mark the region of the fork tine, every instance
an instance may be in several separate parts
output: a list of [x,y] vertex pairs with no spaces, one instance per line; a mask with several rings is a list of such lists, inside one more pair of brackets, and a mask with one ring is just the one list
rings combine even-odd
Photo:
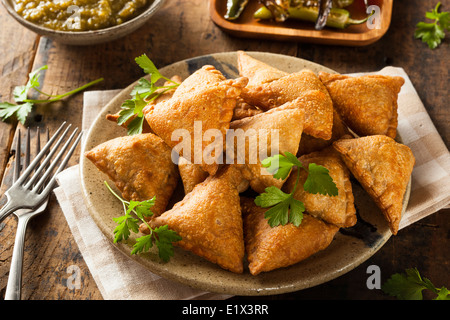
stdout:
[[[46,170],[52,170],[48,168],[50,161],[56,162],[58,161],[57,159],[53,160],[52,159],[53,155],[55,154],[69,130],[71,126],[72,125],[69,125],[54,146],[51,151],[47,154],[45,159],[44,160],[36,170],[34,174],[26,184],[25,187],[27,189],[31,188],[34,184],[35,182],[45,169]],[[55,166],[53,165],[52,169]]]
[[36,132],[37,137],[36,142],[36,153],[37,155],[40,151],[41,146],[40,143],[41,139],[40,141],[40,127],[37,127]]
[[30,129],[28,126],[27,131],[26,139],[25,156],[25,163],[24,168],[27,168],[29,166],[30,162]]
[[[66,150],[67,150],[78,130],[78,128],[75,128],[75,129],[55,158],[42,176],[41,176],[39,181],[33,186],[33,189],[36,193],[46,181],[56,166]],[[39,170],[35,172],[37,174]],[[55,147],[56,151],[57,147]]]
[[19,179],[20,171],[20,163],[21,155],[20,157],[21,149],[21,134],[20,129],[18,129],[18,133],[16,143],[15,162],[15,164],[13,176],[13,182],[17,181],[18,177]]
[[[41,160],[46,154],[63,129],[66,123],[67,122],[64,122],[42,149],[36,156],[29,166],[27,168],[16,182],[16,183],[21,184],[31,175],[31,173]],[[67,133],[67,129],[63,135],[63,137],[66,132]],[[45,160],[49,160],[48,156]]]
[[[65,157],[56,171],[53,176],[44,189],[41,194],[45,195],[49,193],[53,187],[53,186],[56,181],[56,176],[64,169],[76,148],[81,139],[83,132],[79,132],[78,136],[67,153]],[[66,142],[65,149],[67,149],[68,143],[67,143]],[[41,178],[41,181],[46,181]]]

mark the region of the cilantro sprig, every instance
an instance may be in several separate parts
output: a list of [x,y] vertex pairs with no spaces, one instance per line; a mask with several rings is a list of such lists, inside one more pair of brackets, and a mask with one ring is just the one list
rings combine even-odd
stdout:
[[310,193],[334,196],[338,195],[338,190],[333,180],[329,174],[329,169],[311,162],[307,168],[291,153],[285,151],[285,155],[279,154],[265,159],[261,162],[263,167],[277,179],[286,179],[295,166],[297,169],[297,175],[295,184],[291,193],[286,193],[274,186],[267,187],[264,192],[256,197],[255,204],[264,208],[270,208],[265,213],[265,217],[271,227],[291,223],[297,227],[301,224],[305,207],[302,202],[294,198],[295,191],[297,190],[300,174],[300,170],[304,170],[308,172],[307,178],[303,186],[304,190]]
[[[0,117],[2,121],[6,121],[9,118],[14,117],[23,124],[24,124],[28,115],[35,104],[48,103],[58,101],[64,98],[79,92],[99,82],[103,81],[103,78],[99,78],[80,87],[63,94],[53,95],[43,92],[37,88],[40,87],[39,79],[40,75],[40,71],[49,69],[47,65],[45,65],[29,73],[28,78],[29,79],[26,85],[16,86],[13,90],[13,96],[15,103],[4,102],[0,102]],[[30,90],[34,90],[41,94],[49,98],[41,100],[37,99],[28,99],[28,94]]]
[[150,227],[145,218],[153,215],[151,208],[155,203],[155,196],[151,199],[143,201],[126,201],[115,192],[112,189],[105,180],[105,185],[114,196],[121,201],[124,209],[124,215],[112,219],[117,223],[117,227],[114,230],[114,243],[116,243],[128,239],[132,232],[137,233],[139,232],[139,223],[144,222],[151,232],[149,234],[136,238],[136,242],[133,247],[131,254],[136,254],[148,251],[155,244],[158,249],[159,256],[163,261],[167,262],[174,253],[173,248],[173,243],[181,240],[182,238],[174,231],[169,229],[167,225],[160,226],[154,229]]
[[[138,134],[142,133],[144,119],[143,108],[150,102],[166,92],[179,86],[179,84],[170,79],[163,76],[157,69],[152,61],[144,54],[136,58],[135,58],[136,63],[143,69],[144,73],[150,75],[149,80],[145,78],[141,78],[130,94],[131,98],[126,100],[121,106],[121,110],[117,121],[118,125],[122,125],[131,120],[127,127],[127,134],[130,135]],[[172,84],[161,86],[156,86],[156,82],[161,79]]]
[[430,280],[426,278],[422,278],[417,268],[405,269],[405,273],[398,273],[394,274],[382,285],[381,289],[387,294],[402,300],[422,300],[423,296],[422,291],[428,289],[437,295],[433,300],[450,300],[450,292],[446,287],[436,288]]
[[435,8],[430,12],[426,12],[426,18],[435,21],[431,23],[420,22],[416,25],[416,29],[414,35],[416,39],[422,39],[422,42],[427,43],[430,49],[434,49],[437,48],[445,37],[445,31],[449,31],[450,27],[450,12],[439,12],[439,8],[442,4],[439,1]]

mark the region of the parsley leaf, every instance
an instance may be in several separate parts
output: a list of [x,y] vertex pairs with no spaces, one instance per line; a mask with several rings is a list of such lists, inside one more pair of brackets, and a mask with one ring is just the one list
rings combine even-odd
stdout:
[[155,243],[159,250],[158,252],[159,256],[163,261],[168,262],[174,254],[173,243],[181,240],[181,238],[175,231],[168,229],[168,225],[164,225],[154,229],[151,234],[140,237],[136,239],[136,243],[133,248],[131,254],[136,254],[148,251],[149,249],[153,247],[153,243]]
[[272,157],[269,157],[261,161],[263,167],[267,168],[267,171],[272,174],[277,179],[282,179],[282,180],[286,179],[290,172],[293,166],[302,167],[301,163],[295,156],[288,152],[283,155],[279,154]]
[[183,239],[174,231],[169,229],[167,225],[163,225],[153,230],[153,234],[156,234],[155,241],[159,249],[159,254],[160,258],[164,261],[168,261],[173,254],[174,254],[173,247],[172,243]]
[[[149,102],[157,98],[162,94],[169,90],[176,88],[179,84],[163,76],[158,70],[150,59],[144,54],[134,59],[136,63],[143,69],[144,73],[148,74],[150,81],[145,78],[141,78],[130,93],[131,99],[126,100],[122,105],[119,114],[118,125],[122,125],[128,121],[130,121],[127,126],[127,134],[130,135],[138,134],[142,133],[144,120],[143,109]],[[156,86],[156,82],[161,79],[165,79],[164,80],[171,83],[172,85]]]
[[13,95],[14,99],[17,103],[22,102],[24,102],[27,98],[28,92],[31,88],[32,89],[36,88],[40,86],[39,79],[40,74],[38,73],[42,70],[47,70],[49,66],[45,65],[40,68],[34,71],[29,74],[29,79],[26,85],[24,86],[16,86],[13,91]]
[[422,300],[423,298],[422,291],[426,289],[430,290],[438,295],[434,300],[450,300],[449,292],[447,288],[443,287],[439,289],[434,286],[430,280],[426,278],[422,278],[417,268],[405,269],[405,273],[398,273],[394,274],[383,284],[381,288],[385,293],[403,300]]
[[302,221],[305,208],[304,204],[293,196],[297,188],[300,174],[298,170],[302,169],[308,171],[308,177],[304,185],[305,191],[312,193],[321,193],[319,194],[334,196],[338,194],[338,190],[329,173],[327,168],[311,163],[307,169],[303,165],[293,154],[287,152],[283,155],[279,154],[265,159],[261,161],[262,165],[277,179],[286,179],[289,175],[293,167],[297,167],[297,179],[294,188],[290,194],[286,193],[274,186],[267,187],[264,192],[255,198],[255,204],[263,208],[270,208],[265,213],[265,217],[271,227],[291,223],[298,227]]
[[[14,117],[24,125],[26,118],[33,108],[34,104],[44,103],[48,103],[60,100],[63,98],[81,91],[88,87],[104,80],[101,78],[93,81],[69,92],[58,95],[51,95],[43,92],[37,89],[40,85],[39,81],[40,71],[48,69],[47,65],[45,65],[29,73],[28,77],[29,79],[26,85],[22,86],[16,86],[13,90],[13,97],[16,104],[5,102],[0,102],[0,117],[2,121],[6,121],[9,117]],[[28,99],[28,93],[32,88],[39,93],[48,97],[50,99],[42,100],[38,100]]]
[[445,31],[448,31],[450,28],[450,12],[438,12],[441,3],[439,2],[434,9],[430,12],[426,12],[426,18],[435,21],[431,23],[420,22],[416,25],[416,29],[414,35],[416,39],[422,39],[422,42],[427,43],[430,49],[434,49],[437,48],[445,37]]
[[138,232],[139,228],[138,224],[139,220],[134,218],[131,215],[127,214],[125,215],[120,217],[114,218],[113,219],[118,225],[114,230],[114,243],[119,242],[123,240],[127,240],[129,237],[130,233],[130,229],[134,232]]
[[265,217],[272,228],[278,225],[285,225],[289,222],[293,223],[295,226],[299,226],[303,217],[303,213],[305,209],[303,203],[293,198],[293,194],[289,194],[285,193],[273,185],[265,189],[265,193],[260,194],[255,200],[255,204],[264,208],[272,207],[265,212]]
[[23,124],[25,123],[27,115],[31,112],[33,105],[31,103],[13,104],[6,102],[2,102],[4,103],[0,103],[0,118],[4,121],[10,117],[14,115],[17,119],[19,121]]
[[[112,219],[118,224],[114,231],[114,243],[128,239],[132,232],[137,233],[139,232],[139,222],[145,223],[150,230],[150,234],[136,238],[136,242],[133,246],[131,254],[136,254],[148,251],[155,243],[158,249],[159,256],[163,261],[167,262],[174,253],[173,248],[173,243],[181,240],[182,238],[174,231],[169,229],[167,225],[166,225],[152,229],[146,222],[145,217],[149,217],[153,215],[151,209],[155,203],[155,196],[151,199],[142,201],[127,201],[121,198],[118,194],[113,191],[105,180],[105,184],[108,189],[115,197],[121,201],[124,208],[124,215]],[[131,214],[135,214],[138,219],[137,219]]]
[[308,169],[308,176],[304,184],[304,190],[310,193],[314,194],[318,193],[323,195],[338,196],[338,190],[336,185],[333,180],[329,174],[329,170],[322,166],[318,165],[314,163],[310,163]]

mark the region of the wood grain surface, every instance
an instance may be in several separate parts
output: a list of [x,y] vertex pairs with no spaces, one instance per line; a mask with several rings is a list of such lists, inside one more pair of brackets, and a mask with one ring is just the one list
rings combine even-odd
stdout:
[[[243,50],[279,53],[302,58],[324,65],[342,73],[375,71],[389,65],[401,67],[406,70],[442,138],[448,147],[450,143],[448,96],[449,78],[449,42],[448,38],[437,50],[431,50],[419,40],[414,39],[415,24],[424,20],[425,12],[435,7],[435,0],[394,0],[391,25],[387,33],[377,42],[365,47],[349,47],[234,37],[224,32],[214,24],[209,15],[208,0],[169,0],[145,26],[125,38],[101,45],[85,47],[73,47],[59,44],[26,30],[8,15],[4,8],[0,6],[0,101],[11,101],[13,86],[25,84],[30,71],[45,64],[49,67],[41,78],[43,92],[64,92],[101,77],[106,79],[94,89],[121,89],[142,76],[141,69],[133,62],[136,56],[146,53],[159,68],[180,60],[211,53]],[[383,282],[393,273],[402,271],[406,268],[416,267],[437,286],[450,286],[450,228],[449,209],[444,209],[402,230],[371,258],[352,271],[330,282],[308,289],[287,294],[263,297],[262,299],[391,299],[378,290],[369,290],[366,285],[368,265],[379,265]],[[22,297],[26,300],[102,300],[101,295],[78,249],[56,199],[52,196],[47,211],[30,222],[26,237]],[[64,101],[35,107],[25,126],[33,129],[39,126],[55,130],[64,119],[76,126],[81,126],[82,94],[78,94]],[[25,130],[21,124],[0,122],[0,173],[2,194],[11,182],[11,165],[14,159],[14,143],[18,130]],[[0,299],[4,297],[14,241],[16,219],[11,216],[0,224]],[[70,275],[67,271],[73,265],[81,270],[81,288],[69,289],[67,282]],[[68,165],[77,164],[77,153]],[[233,297],[232,300],[253,299],[250,297]],[[444,4],[443,10],[450,10],[449,4]]]

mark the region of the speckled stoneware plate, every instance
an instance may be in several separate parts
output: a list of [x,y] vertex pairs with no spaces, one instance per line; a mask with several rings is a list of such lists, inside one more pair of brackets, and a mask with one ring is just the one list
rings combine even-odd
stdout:
[[[206,291],[238,295],[269,295],[295,291],[318,285],[333,279],[355,268],[370,257],[385,244],[391,235],[388,225],[374,203],[362,189],[357,182],[353,181],[353,188],[358,216],[358,222],[354,227],[340,230],[328,248],[293,266],[253,276],[248,271],[246,266],[243,274],[235,274],[222,269],[218,266],[180,248],[175,248],[175,253],[169,262],[163,263],[158,257],[156,246],[150,252],[137,255],[129,255],[136,238],[132,236],[127,242],[116,244],[117,248],[129,257],[142,264],[157,275]],[[86,203],[93,218],[109,240],[113,241],[113,231],[116,225],[111,218],[119,216],[123,213],[122,205],[107,189],[102,182],[107,178],[93,164],[82,156],[80,165],[82,185]],[[100,113],[86,136],[82,154],[101,143],[126,134],[124,129],[105,119],[105,114],[118,112],[123,101],[129,98],[129,94],[135,84],[131,84],[113,99]],[[238,76],[236,51],[203,56],[175,63],[160,70],[167,78],[177,74],[184,78],[205,64],[213,65],[229,78],[234,78]],[[294,72],[307,67],[315,72],[323,71],[334,72],[329,69],[317,64],[293,57],[268,53],[248,52],[252,56],[287,72]],[[175,193],[172,203],[181,200],[184,195],[181,187]],[[404,210],[409,198],[409,187],[404,200]]]

